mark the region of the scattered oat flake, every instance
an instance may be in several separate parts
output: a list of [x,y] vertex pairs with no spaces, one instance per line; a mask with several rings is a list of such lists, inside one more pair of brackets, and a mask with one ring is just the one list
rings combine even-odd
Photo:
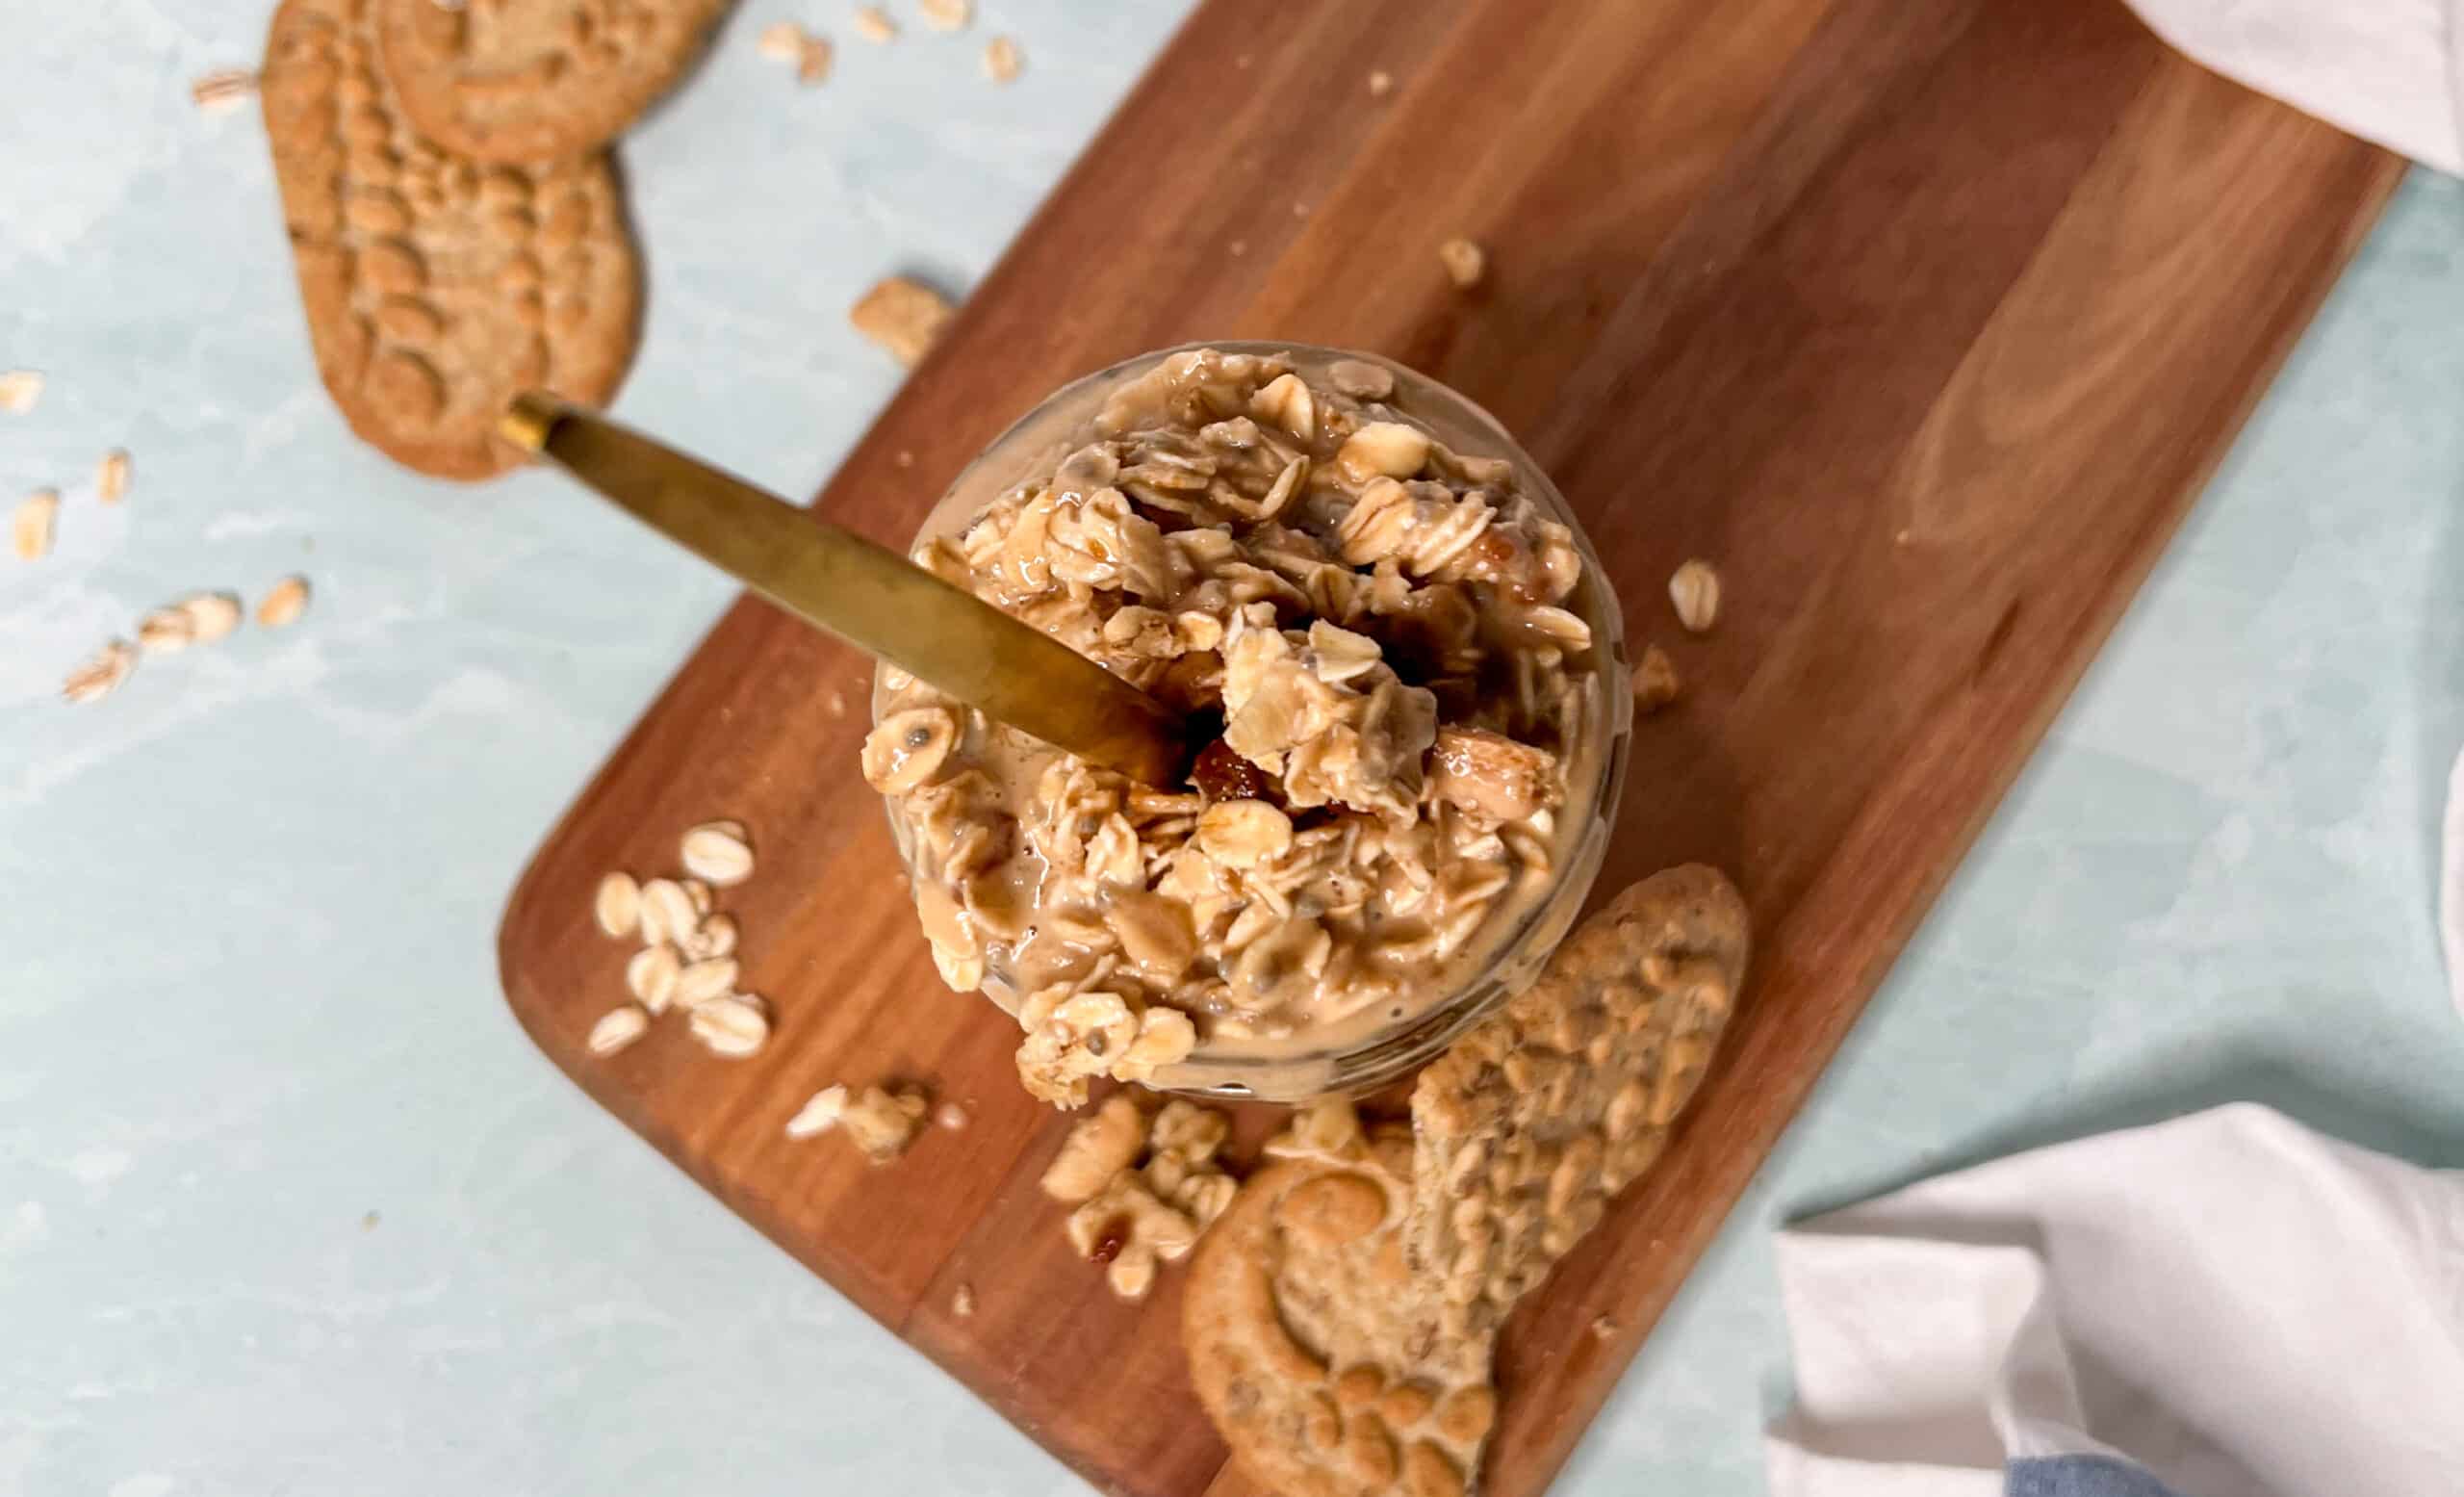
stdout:
[[697,909],[688,889],[675,880],[655,878],[644,882],[640,887],[639,934],[645,944],[655,946],[678,941],[698,928],[703,912]]
[[625,1005],[606,1012],[592,1027],[586,1042],[591,1054],[603,1057],[620,1051],[639,1039],[647,1031],[648,1016],[640,1007]]
[[732,957],[719,957],[695,962],[683,967],[677,975],[672,992],[673,1001],[688,1009],[695,1009],[706,1003],[727,997],[732,994],[740,971],[740,964]]
[[1000,37],[992,39],[988,45],[983,56],[983,65],[986,75],[995,83],[1006,84],[1017,78],[1022,70],[1023,59],[1017,44],[1010,38]]
[[1468,290],[1478,285],[1484,276],[1486,268],[1486,253],[1477,244],[1460,237],[1446,241],[1438,249],[1439,257],[1448,274],[1458,289]]
[[153,609],[141,619],[137,629],[137,640],[141,649],[149,654],[169,654],[185,649],[195,640],[194,621],[185,608],[176,605]]
[[255,611],[256,621],[261,628],[273,629],[284,628],[299,619],[307,606],[310,594],[309,584],[304,578],[295,575],[279,581],[260,602]]
[[680,945],[683,956],[697,961],[728,956],[733,952],[737,943],[737,927],[732,917],[723,914],[706,916],[696,930],[682,938]]
[[955,1101],[945,1100],[938,1105],[934,1114],[934,1120],[937,1126],[951,1131],[962,1130],[968,1123],[969,1116],[965,1108]]
[[844,1110],[848,1097],[847,1088],[842,1084],[823,1088],[807,1100],[799,1111],[785,1125],[786,1137],[799,1140],[814,1137],[834,1127]]
[[804,86],[816,86],[826,82],[830,75],[834,56],[833,44],[824,38],[808,36],[802,39],[797,55],[797,78]]
[[373,1230],[377,1227],[381,1220],[380,1213],[374,1210],[370,1210],[364,1214],[361,1220],[361,1226],[364,1231]]
[[761,56],[785,63],[801,61],[808,37],[804,29],[793,21],[780,21],[765,27],[758,36],[757,47]]
[[1674,608],[1681,625],[1691,632],[1707,632],[1715,623],[1721,600],[1721,582],[1717,571],[1707,561],[1692,558],[1681,565],[1671,577],[1669,590]]
[[191,90],[192,102],[201,109],[217,112],[232,109],[255,94],[258,89],[258,79],[255,73],[240,69],[222,69],[205,74],[192,82]]
[[90,659],[70,672],[64,682],[63,695],[69,703],[84,703],[98,699],[116,688],[133,671],[137,658],[136,650],[124,640],[115,639],[110,641]]
[[1382,69],[1370,72],[1367,82],[1368,91],[1373,98],[1383,98],[1393,91],[1395,81],[1391,73]]
[[25,561],[40,559],[52,550],[61,500],[57,489],[44,488],[36,490],[20,503],[13,513],[12,529],[14,552],[18,559]]
[[20,369],[0,373],[0,413],[24,414],[35,407],[44,388],[44,376],[38,372]]
[[683,866],[691,874],[717,888],[728,888],[742,883],[754,872],[755,860],[742,824],[731,821],[716,821],[693,827],[681,839],[680,856]]
[[873,285],[850,311],[848,320],[859,333],[891,353],[910,369],[922,359],[954,313],[951,302],[931,287],[904,276],[889,276]]
[[230,593],[205,592],[192,595],[175,605],[189,615],[195,643],[213,643],[227,637],[238,626],[244,614],[244,608],[240,599]]
[[939,31],[953,32],[964,29],[972,20],[972,0],[919,0],[918,9],[926,24]]
[[95,484],[97,498],[105,503],[116,503],[126,496],[130,485],[132,461],[126,450],[115,449],[105,454],[98,464]]
[[976,1306],[975,1293],[970,1285],[962,1281],[955,1289],[951,1305],[953,1317],[960,1319],[968,1319],[974,1314]]
[[641,948],[628,963],[626,977],[628,989],[653,1016],[663,1013],[671,1004],[680,968],[677,952],[663,944],[653,944]]
[[760,1050],[769,1036],[769,1022],[757,998],[745,994],[703,1002],[692,1009],[689,1023],[692,1034],[715,1054],[732,1058],[747,1057]]
[[630,936],[637,929],[640,904],[639,885],[629,874],[622,871],[611,871],[603,876],[598,888],[594,902],[594,916],[604,934],[616,938]]
[[896,24],[887,13],[876,6],[859,6],[855,11],[852,24],[859,35],[875,43],[888,43],[896,38],[898,31]]

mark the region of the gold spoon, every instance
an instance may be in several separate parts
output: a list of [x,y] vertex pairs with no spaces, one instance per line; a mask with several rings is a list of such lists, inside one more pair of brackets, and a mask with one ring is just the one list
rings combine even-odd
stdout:
[[501,435],[527,452],[547,458],[644,523],[729,574],[786,611],[996,719],[1064,750],[1158,787],[1180,788],[1192,756],[1180,715],[1061,643],[889,551],[744,481],[540,391],[517,395],[499,424]]

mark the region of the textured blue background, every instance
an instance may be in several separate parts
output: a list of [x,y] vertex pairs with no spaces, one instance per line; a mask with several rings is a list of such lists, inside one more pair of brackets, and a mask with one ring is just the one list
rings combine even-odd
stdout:
[[[1065,1471],[714,1204],[555,1075],[496,996],[491,933],[512,875],[561,807],[727,600],[729,589],[624,521],[535,475],[470,492],[418,481],[346,440],[309,366],[254,110],[200,116],[188,81],[257,55],[260,0],[19,0],[0,60],[0,363],[50,373],[38,410],[0,421],[0,501],[41,482],[70,490],[54,556],[0,575],[0,1493],[167,1497],[336,1492],[1077,1491]],[[2138,607],[1577,1457],[1564,1492],[1758,1492],[1758,1431],[1787,1388],[1767,1230],[1784,1217],[2014,1145],[2246,1095],[2359,1140],[2454,1164],[2464,1133],[2464,1034],[2443,998],[2429,921],[2435,789],[2464,728],[2464,190],[2423,176],[2409,182]],[[790,493],[813,490],[895,386],[897,371],[845,329],[843,309],[880,272],[916,267],[962,288],[985,270],[1177,20],[1181,5],[987,0],[974,34],[861,43],[835,8],[747,0],[704,73],[623,149],[652,274],[648,337],[618,411]],[[198,586],[258,591],[295,569],[319,588],[301,626],[148,664],[109,702],[73,711],[53,698],[65,666],[147,607]],[[836,79],[802,91],[752,41],[783,16],[838,34]],[[136,493],[107,511],[84,488],[105,446],[136,452]],[[1007,90],[981,82],[975,53],[994,31],[1020,39],[1028,72]]]

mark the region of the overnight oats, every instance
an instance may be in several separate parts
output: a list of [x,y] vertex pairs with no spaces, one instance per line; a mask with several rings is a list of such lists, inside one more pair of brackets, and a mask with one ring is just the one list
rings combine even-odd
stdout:
[[891,668],[881,673],[862,770],[887,800],[935,964],[953,990],[988,993],[1020,1022],[1019,1072],[1031,1094],[1061,1106],[1082,1103],[1093,1077],[1285,1098],[1375,1083],[1423,1059],[1534,969],[1582,902],[1612,813],[1629,715],[1615,606],[1555,491],[1477,407],[1403,369],[1331,350],[1230,344],[1147,356],[1064,389],[981,457],[946,498],[912,553],[916,562],[1067,644],[1192,719],[1199,751],[1186,784],[1156,788],[1091,765],[986,717]]

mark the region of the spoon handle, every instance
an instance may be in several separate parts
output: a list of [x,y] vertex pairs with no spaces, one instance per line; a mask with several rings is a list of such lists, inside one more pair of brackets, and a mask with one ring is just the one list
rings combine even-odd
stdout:
[[1181,719],[1164,705],[1065,645],[887,550],[735,477],[550,395],[535,391],[518,395],[500,424],[502,436],[527,452],[547,458],[650,527],[738,580],[778,607],[945,693],[1054,746],[1153,786],[1178,789],[1190,759]]

